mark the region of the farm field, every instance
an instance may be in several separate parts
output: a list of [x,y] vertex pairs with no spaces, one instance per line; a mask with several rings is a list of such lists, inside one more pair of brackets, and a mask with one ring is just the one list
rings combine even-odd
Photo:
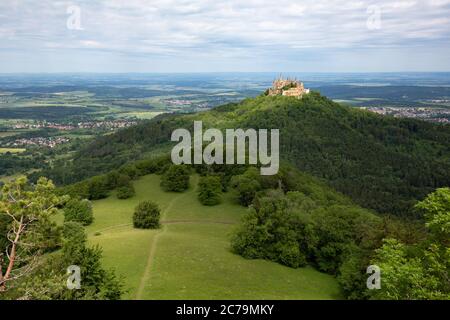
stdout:
[[4,131],[0,132],[0,138],[8,137],[13,136],[19,134],[18,132],[8,131]]
[[1,148],[0,146],[0,154],[5,153],[21,153],[27,150],[23,148]]
[[[135,181],[136,196],[126,200],[118,200],[113,193],[109,198],[93,202],[95,222],[86,228],[90,244],[102,246],[103,250],[103,263],[106,268],[112,268],[123,277],[128,291],[124,299],[335,299],[340,298],[338,284],[333,277],[319,272],[311,268],[292,269],[272,262],[260,260],[248,260],[229,252],[229,235],[247,209],[233,203],[232,194],[224,194],[222,205],[211,207],[202,206],[197,199],[195,189],[198,177],[191,175],[191,188],[183,193],[168,193],[161,190],[159,184],[159,176],[149,175]],[[131,224],[134,207],[142,200],[151,200],[158,203],[162,211],[162,228],[158,230],[142,230],[134,229]]]

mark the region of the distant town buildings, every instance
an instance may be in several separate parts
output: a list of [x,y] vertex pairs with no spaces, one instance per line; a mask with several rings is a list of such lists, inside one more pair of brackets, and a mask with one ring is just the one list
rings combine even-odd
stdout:
[[448,124],[450,123],[450,110],[441,108],[429,107],[360,107],[360,108],[379,114],[383,115],[387,115],[399,118],[414,118],[432,122]]
[[301,98],[305,94],[309,94],[310,90],[304,88],[304,84],[296,79],[289,79],[291,78],[284,79],[280,77],[274,81],[272,87],[273,88],[268,89],[268,95],[271,96],[281,95],[284,96],[289,96]]
[[182,110],[185,108],[192,108],[192,110],[196,111],[200,111],[209,109],[211,107],[205,102],[199,102],[190,100],[176,99],[168,99],[163,102],[168,106],[176,108],[174,109]]
[[64,124],[44,121],[35,123],[29,123],[25,122],[12,125],[12,129],[33,129],[50,128],[59,130],[64,131],[68,131],[78,129],[110,129],[110,130],[132,126],[137,124],[137,121],[131,120],[121,119],[116,120],[94,121],[88,121],[68,124]]
[[[102,132],[108,130],[112,130],[129,127],[137,124],[138,120],[120,119],[113,120],[97,120],[78,122],[64,123],[60,123],[45,121],[26,122],[28,121],[13,123],[10,127],[15,130],[34,129],[54,129],[62,131],[68,131],[80,129],[100,130]],[[70,142],[69,137],[59,136],[41,137],[19,138],[14,140],[8,139],[9,140],[1,143],[1,145],[7,147],[26,147],[35,146],[53,148],[61,144],[65,144]]]
[[58,145],[70,142],[70,139],[65,137],[36,137],[32,138],[25,138],[17,139],[13,142],[6,145],[7,146],[17,147],[22,146],[39,146],[53,148]]

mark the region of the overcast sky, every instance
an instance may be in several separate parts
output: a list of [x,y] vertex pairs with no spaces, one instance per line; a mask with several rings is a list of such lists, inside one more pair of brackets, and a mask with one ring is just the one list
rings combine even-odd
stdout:
[[450,0],[392,0],[370,1],[344,0],[172,0],[80,0],[68,1],[46,0],[0,0],[0,72],[215,72],[219,71],[324,72],[415,71],[450,71]]

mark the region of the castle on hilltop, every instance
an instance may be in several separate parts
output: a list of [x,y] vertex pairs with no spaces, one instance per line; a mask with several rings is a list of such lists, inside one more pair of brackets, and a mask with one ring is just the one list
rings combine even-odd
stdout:
[[301,98],[305,94],[309,94],[310,90],[304,88],[304,84],[296,79],[289,79],[291,78],[284,79],[281,77],[273,81],[272,88],[268,88],[267,95],[272,96],[280,95],[285,96],[291,96]]

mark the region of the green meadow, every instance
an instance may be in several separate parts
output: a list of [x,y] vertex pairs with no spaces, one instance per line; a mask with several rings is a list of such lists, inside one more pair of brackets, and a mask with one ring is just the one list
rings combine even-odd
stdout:
[[[234,202],[231,194],[225,194],[220,205],[212,207],[205,207],[198,202],[196,195],[197,176],[191,176],[191,188],[183,193],[168,193],[161,190],[159,184],[159,176],[149,175],[134,182],[136,196],[126,200],[118,200],[113,192],[109,198],[93,202],[95,222],[87,228],[90,244],[103,247],[103,263],[106,268],[115,269],[118,275],[122,276],[125,287],[128,291],[124,298],[130,299],[341,299],[338,285],[334,277],[319,272],[310,267],[294,269],[264,260],[248,260],[229,252],[229,235],[246,210]],[[157,230],[141,230],[132,228],[132,218],[134,207],[142,200],[151,200],[158,203],[162,211],[162,228]]]
[[0,134],[0,138],[8,137],[16,135],[20,133],[18,130],[16,131],[1,131]]
[[0,148],[0,154],[7,153],[21,153],[26,151],[26,149],[24,148]]

